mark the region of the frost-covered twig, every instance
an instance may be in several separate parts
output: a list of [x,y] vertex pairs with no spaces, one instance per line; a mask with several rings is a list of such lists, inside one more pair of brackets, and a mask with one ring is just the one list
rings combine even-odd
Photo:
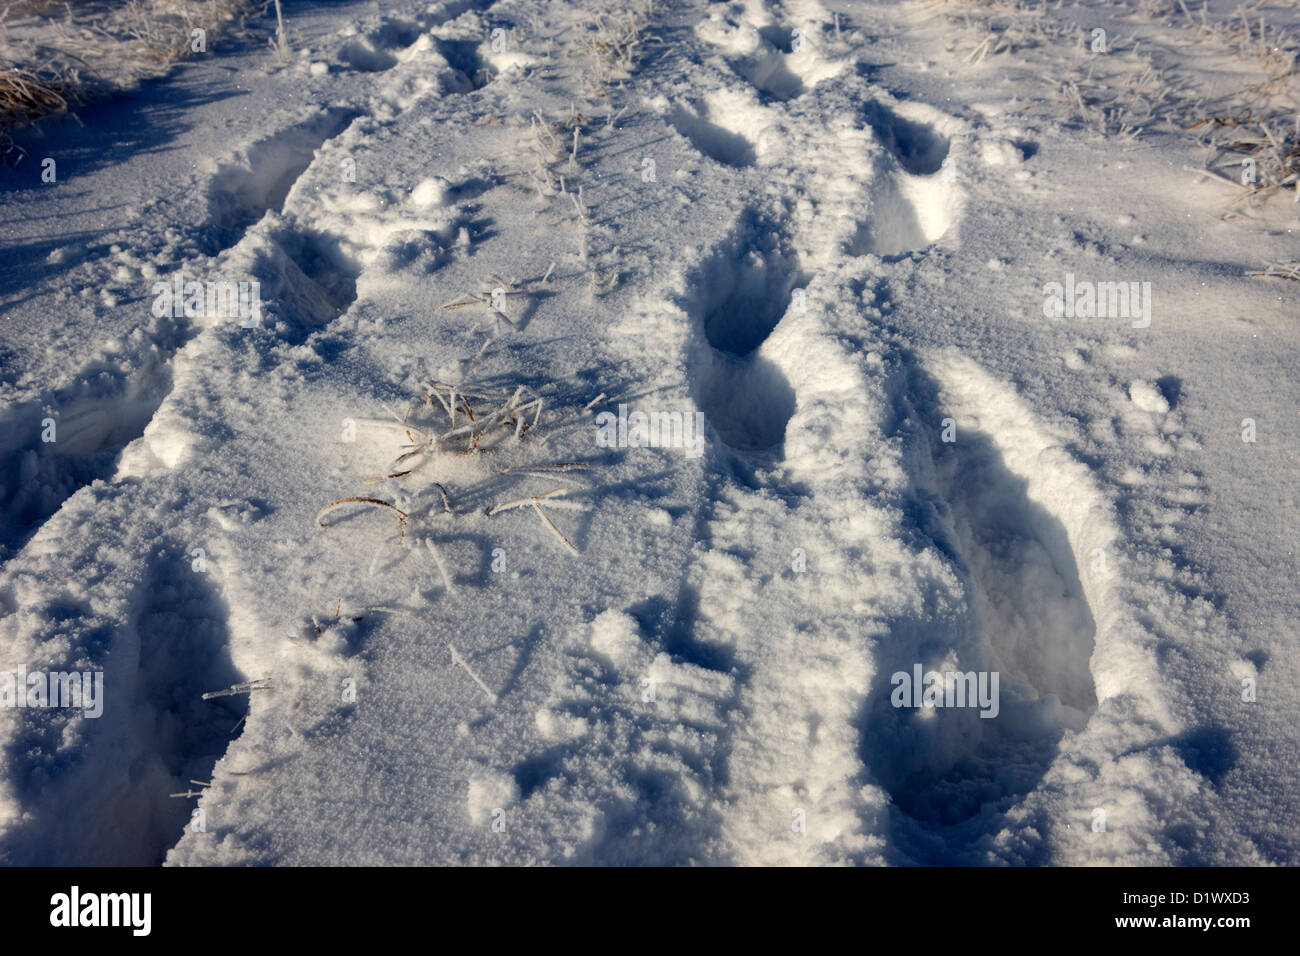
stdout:
[[1248,273],[1252,277],[1279,278],[1300,281],[1300,261],[1269,263],[1263,271]]
[[567,494],[568,489],[564,486],[560,486],[549,491],[523,498],[517,499],[497,505],[489,506],[485,511],[486,515],[490,516],[532,504],[541,499]]
[[239,684],[232,684],[223,691],[209,691],[203,695],[203,700],[210,700],[214,697],[228,697],[242,693],[251,693],[255,691],[270,691],[272,685],[269,678],[258,678],[254,680],[246,680]]
[[538,501],[535,499],[530,502],[533,508],[552,532],[568,549],[575,556],[579,554],[578,550],[560,531],[542,508]]
[[444,586],[448,592],[452,592],[454,588],[451,577],[448,572],[444,563],[441,555],[431,537],[425,536],[424,543],[431,554],[442,579]]
[[468,663],[459,653],[453,644],[448,642],[447,646],[451,654],[452,658],[454,664],[462,667],[471,678],[495,704],[498,697],[487,685],[473,670]]

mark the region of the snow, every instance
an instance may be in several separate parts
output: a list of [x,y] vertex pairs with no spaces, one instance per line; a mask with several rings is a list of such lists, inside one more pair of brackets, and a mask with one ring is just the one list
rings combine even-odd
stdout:
[[[17,133],[30,158],[5,176],[0,341],[0,671],[103,671],[105,711],[0,707],[0,860],[31,864],[1294,864],[1300,859],[1294,483],[1300,288],[1248,273],[1295,257],[1296,208],[1286,193],[1223,219],[1231,187],[1198,173],[1189,88],[1239,89],[1256,68],[1242,52],[1173,13],[1102,2],[1031,16],[1017,6],[798,0],[638,4],[640,46],[625,52],[634,16],[585,0],[286,4],[293,53],[282,60],[266,49],[274,18],[130,94]],[[893,675],[915,671],[998,674],[996,717],[972,707],[895,707]],[[157,300],[179,274],[192,283],[245,283],[262,304],[254,318]],[[632,413],[688,427],[703,412],[706,443],[637,440]],[[1104,100],[1150,64],[1148,113]],[[1091,312],[1053,313],[1048,283],[1094,290]],[[1104,282],[1151,289],[1127,315],[1111,309]],[[1099,60],[1082,39],[1104,23],[1113,53]],[[1270,25],[1300,27],[1293,7],[1263,4]],[[58,182],[40,182],[42,157],[57,158]],[[600,427],[626,412],[626,441]]]

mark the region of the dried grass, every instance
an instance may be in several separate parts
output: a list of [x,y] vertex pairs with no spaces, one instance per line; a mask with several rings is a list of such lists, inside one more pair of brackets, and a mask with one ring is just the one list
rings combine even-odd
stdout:
[[[1286,29],[1270,24],[1261,0],[1243,3],[1229,17],[1211,21],[1208,5],[1198,0],[1117,0],[1109,14],[1124,18],[1136,31],[1132,37],[1107,36],[1105,55],[1091,55],[1058,65],[1042,77],[1047,88],[1072,119],[1106,137],[1134,138],[1156,129],[1189,131],[1210,153],[1200,174],[1211,175],[1241,189],[1222,212],[1230,218],[1290,190],[1300,200],[1300,95],[1300,40]],[[957,31],[947,45],[951,51],[973,64],[1032,45],[1082,49],[1090,33],[1075,7],[1045,0],[942,0],[934,5]],[[1196,74],[1183,71],[1178,62],[1161,61],[1152,51],[1173,46],[1230,64],[1220,75],[1241,74],[1240,86],[1225,91]]]
[[[518,446],[541,426],[544,400],[521,385],[512,388],[426,381],[421,394],[409,403],[403,415],[390,410],[391,419],[364,421],[366,425],[396,429],[405,440],[383,475],[366,480],[370,483],[394,482],[399,488],[394,501],[368,496],[347,496],[326,504],[316,516],[321,527],[330,527],[323,517],[334,509],[348,503],[384,508],[397,513],[399,534],[386,540],[372,559],[370,573],[392,541],[403,547],[421,547],[429,552],[448,593],[454,589],[454,579],[434,536],[434,519],[460,517],[472,513],[472,509],[453,510],[452,497],[443,481],[428,479],[427,472],[442,465],[445,472],[448,456],[482,458],[486,466],[471,469],[479,474],[477,494],[485,494],[491,484],[523,478],[547,478],[584,471],[589,465],[576,461],[518,463]],[[574,556],[580,552],[542,506],[564,509],[585,507],[582,503],[559,500],[571,490],[565,485],[482,508],[482,514],[488,518],[521,508],[534,510],[546,531]],[[512,462],[504,467],[492,467],[492,462]]]
[[67,112],[70,97],[75,98],[75,91],[67,89],[66,84],[55,78],[44,78],[21,67],[0,67],[0,156],[6,155],[15,148],[8,132],[43,116]]
[[190,54],[195,30],[203,30],[204,44],[208,49],[218,36],[238,26],[255,5],[253,0],[128,0],[124,3],[90,0],[47,2],[35,1],[8,4],[0,18],[0,78],[0,155],[13,151],[12,131],[42,118],[67,112],[71,108],[133,87],[142,80],[162,75],[179,59]]
[[596,14],[578,45],[581,54],[592,67],[585,79],[594,95],[606,95],[611,87],[630,77],[646,44],[660,42],[658,38],[645,32],[657,0],[635,0],[616,12]]
[[1224,215],[1231,216],[1240,206],[1255,206],[1282,190],[1292,188],[1300,200],[1300,117],[1290,126],[1281,115],[1270,120],[1249,108],[1235,115],[1209,117],[1190,127],[1198,131],[1202,142],[1213,151],[1205,169],[1233,182],[1229,172],[1237,173],[1236,180],[1244,190],[1229,203]]

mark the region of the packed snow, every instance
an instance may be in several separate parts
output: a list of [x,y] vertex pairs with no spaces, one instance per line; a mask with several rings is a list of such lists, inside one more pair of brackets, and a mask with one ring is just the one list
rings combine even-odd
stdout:
[[[1300,861],[1300,654],[1295,647],[1300,284],[1283,277],[1297,258],[1299,168],[1259,166],[1265,190],[1244,199],[1236,158],[1213,164],[1189,127],[1253,84],[1259,111],[1295,115],[1300,12],[1284,0],[1056,3],[649,0],[611,8],[594,0],[284,3],[288,47],[277,46],[274,12],[114,97],[19,130],[0,196],[0,560],[0,860],[12,864],[889,864],[1294,864]],[[959,698],[927,675],[975,677]],[[66,675],[88,675],[70,707]]]

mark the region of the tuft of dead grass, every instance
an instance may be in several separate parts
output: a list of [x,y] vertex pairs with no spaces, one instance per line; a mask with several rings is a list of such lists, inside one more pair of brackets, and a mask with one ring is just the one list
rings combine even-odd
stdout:
[[1266,118],[1252,109],[1246,109],[1234,115],[1209,117],[1194,124],[1190,129],[1197,130],[1203,144],[1213,150],[1205,168],[1229,180],[1234,179],[1241,184],[1243,192],[1229,203],[1225,215],[1230,215],[1241,206],[1255,206],[1281,191],[1292,187],[1300,198],[1300,119],[1291,127],[1283,117]]
[[[585,503],[568,500],[571,486],[554,484],[560,475],[577,478],[591,466],[581,461],[535,461],[524,451],[542,421],[543,398],[522,385],[510,387],[425,381],[422,393],[409,402],[402,415],[390,410],[390,420],[362,420],[367,427],[395,430],[405,441],[397,446],[398,455],[385,466],[383,475],[368,479],[367,484],[382,484],[391,489],[391,500],[363,495],[342,497],[327,504],[316,514],[320,527],[330,527],[324,516],[346,504],[383,508],[395,513],[398,523],[397,534],[384,541],[371,560],[371,574],[390,546],[428,550],[448,592],[454,591],[454,579],[439,548],[436,531],[447,522],[478,511],[487,518],[520,509],[533,510],[545,531],[573,555],[581,553],[544,508],[585,510]],[[445,482],[449,473],[470,479],[474,495],[495,496],[495,490],[543,478],[552,488],[478,508],[466,508],[462,492],[455,507]]]
[[645,46],[649,43],[659,43],[659,39],[646,31],[658,0],[634,0],[618,11],[596,14],[578,44],[580,53],[589,63],[592,68],[585,79],[593,95],[607,95],[610,88],[629,78],[635,68]]
[[13,152],[12,131],[42,118],[67,112],[71,107],[135,87],[140,81],[165,74],[174,62],[195,52],[196,45],[208,51],[219,36],[239,27],[256,5],[254,0],[128,0],[124,3],[107,0],[24,0],[6,5],[0,13],[0,141],[0,156]]
[[43,116],[66,112],[69,107],[69,97],[76,94],[66,90],[64,84],[53,78],[44,78],[28,70],[18,67],[0,67],[0,156],[6,155],[15,148],[9,136],[9,131]]
[[[1210,151],[1202,169],[1190,170],[1236,187],[1240,191],[1221,211],[1222,218],[1234,218],[1280,195],[1300,200],[1300,38],[1273,23],[1265,0],[1248,0],[1227,17],[1213,20],[1205,0],[1115,0],[1105,20],[1111,29],[1100,55],[1090,55],[1087,45],[1093,21],[1080,19],[1079,9],[1046,0],[936,0],[934,7],[954,29],[947,48],[969,65],[1029,47],[1042,46],[1077,51],[1041,76],[1053,99],[1073,120],[1103,136],[1134,139],[1152,132],[1188,133]],[[1218,64],[1207,76],[1185,70],[1167,54],[1172,50],[1194,51],[1199,60]],[[1123,37],[1114,28],[1117,20],[1125,24]]]

